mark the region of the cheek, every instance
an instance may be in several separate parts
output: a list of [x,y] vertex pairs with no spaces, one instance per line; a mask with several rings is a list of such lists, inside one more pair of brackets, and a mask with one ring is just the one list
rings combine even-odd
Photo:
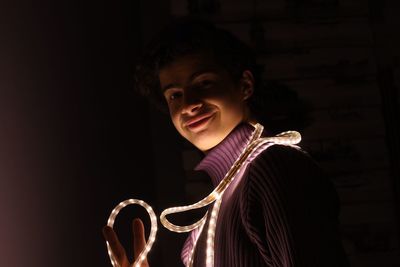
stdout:
[[180,125],[179,121],[180,121],[179,113],[177,109],[173,107],[169,107],[169,112],[171,120],[173,123],[176,129],[179,130],[179,125]]
[[244,103],[240,98],[235,96],[236,95],[232,95],[230,96],[225,96],[225,97],[220,99],[220,106],[227,111],[233,112],[235,113],[240,111],[241,110],[242,110]]

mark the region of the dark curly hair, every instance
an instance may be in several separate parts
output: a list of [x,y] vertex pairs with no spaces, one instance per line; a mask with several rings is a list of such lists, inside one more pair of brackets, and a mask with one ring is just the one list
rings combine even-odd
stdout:
[[136,89],[143,95],[147,97],[161,109],[166,111],[166,103],[161,92],[158,75],[160,70],[177,59],[183,56],[193,54],[204,54],[212,56],[217,63],[224,67],[235,81],[239,81],[244,70],[251,70],[257,82],[260,70],[256,64],[255,56],[253,50],[228,31],[215,27],[212,23],[202,20],[186,18],[181,18],[175,20],[172,24],[162,31],[160,35],[150,43],[143,56],[136,68],[135,79]]
[[173,62],[184,55],[201,54],[210,55],[214,60],[228,71],[234,81],[238,82],[245,70],[251,71],[254,77],[255,82],[253,95],[248,101],[248,105],[253,116],[260,121],[264,125],[268,124],[271,132],[277,132],[287,128],[284,121],[288,121],[289,113],[291,117],[292,125],[287,126],[293,128],[301,128],[301,126],[292,126],[294,121],[296,125],[301,121],[298,117],[300,113],[292,108],[287,109],[282,113],[282,102],[285,95],[289,97],[289,101],[292,105],[297,99],[297,95],[281,85],[278,86],[274,83],[262,81],[261,75],[263,68],[256,63],[256,56],[254,50],[231,33],[225,30],[218,28],[212,23],[202,20],[185,17],[176,19],[168,26],[154,39],[150,42],[136,68],[135,75],[135,87],[141,95],[146,97],[161,110],[167,112],[168,108],[160,87],[159,72],[162,68]]

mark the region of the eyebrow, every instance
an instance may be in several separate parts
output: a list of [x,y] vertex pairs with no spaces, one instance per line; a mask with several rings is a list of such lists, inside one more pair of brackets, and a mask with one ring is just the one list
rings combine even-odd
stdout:
[[[197,71],[190,75],[189,81],[191,82],[197,77],[203,74],[208,73],[216,73],[216,69],[212,68],[208,68],[210,69],[205,69],[198,71]],[[176,88],[181,86],[180,84],[174,83],[170,83],[163,87],[162,90],[163,94],[166,90],[173,88]]]

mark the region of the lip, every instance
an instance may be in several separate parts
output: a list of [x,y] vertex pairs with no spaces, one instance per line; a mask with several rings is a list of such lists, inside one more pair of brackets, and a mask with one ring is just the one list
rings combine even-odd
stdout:
[[214,115],[216,113],[212,112],[211,113],[207,113],[200,115],[188,120],[184,124],[185,127],[194,132],[196,132],[202,130]]

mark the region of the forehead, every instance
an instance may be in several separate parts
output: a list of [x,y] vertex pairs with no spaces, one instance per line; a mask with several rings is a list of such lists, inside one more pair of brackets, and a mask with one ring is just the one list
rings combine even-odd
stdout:
[[172,83],[185,83],[192,78],[197,74],[208,71],[213,72],[219,72],[223,70],[222,66],[216,63],[213,57],[207,54],[196,54],[192,55],[188,55],[180,57],[164,67],[159,71],[159,76],[161,87],[162,88]]

